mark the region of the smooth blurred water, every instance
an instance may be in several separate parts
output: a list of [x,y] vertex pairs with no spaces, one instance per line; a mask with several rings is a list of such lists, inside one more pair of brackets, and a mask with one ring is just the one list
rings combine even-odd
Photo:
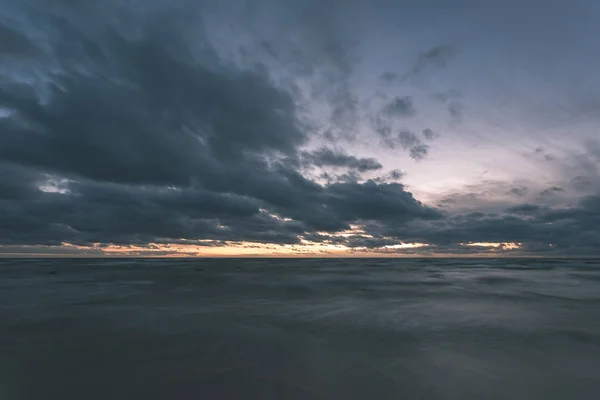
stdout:
[[249,260],[86,260],[0,260],[0,400],[25,399],[393,399],[597,399],[600,395],[600,260],[497,260],[419,259]]

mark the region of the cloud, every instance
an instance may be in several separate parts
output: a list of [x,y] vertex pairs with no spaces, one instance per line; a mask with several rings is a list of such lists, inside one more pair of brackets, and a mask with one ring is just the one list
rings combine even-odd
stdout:
[[527,187],[517,187],[510,189],[511,190],[507,193],[520,197],[525,196],[529,191]]
[[395,182],[400,180],[405,176],[404,172],[398,169],[394,169],[379,177],[372,179],[376,182]]
[[[264,1],[239,18],[218,16],[219,7],[213,3],[157,0],[130,8],[118,2],[32,2],[36,7],[14,4],[19,23],[0,23],[0,57],[9,61],[0,80],[0,243],[12,251],[45,245],[51,253],[67,242],[93,254],[110,245],[121,245],[135,252],[158,245],[220,246],[235,242],[244,247],[262,244],[300,246],[307,241],[390,251],[417,251],[388,247],[411,242],[428,243],[427,251],[484,251],[460,248],[460,243],[489,242],[522,242],[524,251],[545,251],[553,243],[552,252],[589,253],[600,244],[597,187],[599,152],[592,140],[567,179],[546,183],[548,190],[519,180],[503,185],[491,182],[480,192],[468,188],[441,199],[436,207],[418,201],[403,183],[402,165],[383,165],[386,157],[362,157],[363,150],[342,147],[361,128],[373,128],[377,141],[391,149],[404,149],[415,161],[426,158],[441,126],[432,121],[433,129],[401,124],[418,123],[428,110],[414,105],[419,94],[374,99],[372,111],[360,101],[352,42],[360,33],[338,2],[286,3]],[[438,46],[421,54],[413,68],[415,75],[445,67],[457,52],[452,46]],[[446,90],[433,97],[457,119],[464,113],[459,91]],[[554,156],[553,168],[562,160],[545,150],[533,153],[535,157]],[[398,79],[390,73],[379,77],[387,82]],[[323,147],[323,138],[336,143]]]
[[356,125],[361,117],[359,98],[352,83],[356,60],[352,51],[361,35],[358,24],[353,23],[357,17],[351,7],[334,0],[321,1],[311,0],[298,3],[267,0],[260,0],[250,7],[253,11],[240,18],[236,25],[248,26],[246,30],[235,32],[241,37],[247,38],[251,41],[256,37],[260,38],[254,46],[250,44],[247,51],[252,62],[269,63],[260,57],[251,58],[258,48],[262,54],[266,53],[279,70],[278,74],[285,76],[302,96],[303,106],[310,110],[314,108],[327,115],[328,128],[339,139],[349,140],[354,137]]
[[545,148],[541,147],[537,147],[533,152],[533,154],[532,154],[534,157],[543,159],[543,160],[548,162],[553,161],[555,160],[555,156],[551,154],[548,154]]
[[[230,165],[236,160],[264,152],[275,151],[289,154],[295,152],[295,147],[306,140],[306,134],[300,129],[291,97],[269,84],[268,78],[256,73],[215,68],[211,64],[218,62],[214,54],[208,54],[204,63],[183,58],[186,53],[173,55],[175,49],[169,45],[172,38],[149,29],[144,38],[132,41],[120,36],[109,41],[114,56],[103,65],[95,62],[95,68],[104,68],[104,74],[91,74],[68,70],[52,77],[53,81],[46,89],[46,104],[42,105],[39,98],[24,85],[1,85],[0,100],[3,106],[15,110],[15,116],[0,121],[5,134],[0,139],[0,157],[11,162],[32,165],[59,173],[77,175],[89,178],[127,183],[188,185],[201,169],[216,169],[224,161]],[[86,54],[81,54],[83,64],[88,60]]]
[[421,142],[414,133],[406,130],[404,131],[399,132],[398,137],[398,141],[402,146],[406,148],[410,148],[420,144]]
[[403,148],[409,150],[410,157],[416,160],[420,160],[424,159],[427,155],[429,150],[429,146],[423,143],[414,133],[407,130],[404,130],[399,132],[396,138],[396,142]]
[[422,133],[425,139],[430,141],[440,136],[439,135],[439,134],[428,128],[427,128],[423,130]]
[[512,213],[526,215],[536,214],[542,211],[543,209],[540,205],[532,204],[522,204],[520,205],[514,206],[507,209],[507,212]]
[[[384,146],[393,149],[398,146],[408,151],[411,158],[418,161],[424,159],[428,154],[430,146],[424,143],[422,139],[413,132],[406,129],[401,130],[395,134],[393,132],[393,127],[390,120],[382,117],[381,114],[371,119],[371,123],[376,133],[380,138]],[[431,141],[439,136],[430,129],[423,129],[422,134],[424,140]]]
[[4,25],[0,19],[0,57],[13,56],[27,56],[35,54],[38,50],[33,41],[29,39],[26,35],[16,29],[5,24]]
[[434,131],[428,128],[421,130],[423,139],[419,137],[414,133],[406,129],[402,129],[394,135],[395,123],[397,119],[415,116],[416,112],[411,96],[395,96],[393,99],[382,106],[379,112],[369,118],[369,121],[376,134],[381,138],[383,145],[389,148],[393,148],[400,147],[408,151],[411,158],[415,160],[421,160],[425,158],[429,151],[429,145],[424,143],[423,140],[430,141],[440,137]]
[[553,186],[549,188],[544,190],[539,193],[539,196],[544,197],[550,196],[554,194],[563,192],[566,191],[562,188],[555,186]]
[[[115,13],[116,26],[99,24],[103,29],[84,31],[86,26],[100,23],[96,20],[86,24],[92,13],[83,6],[55,18],[54,11],[35,15],[52,34],[44,45],[53,47],[58,68],[41,67],[36,81],[5,78],[0,82],[0,105],[14,112],[0,120],[0,189],[0,244],[57,246],[66,241],[75,245],[112,244],[140,246],[182,239],[297,244],[305,234],[317,231],[339,232],[360,221],[383,220],[401,224],[414,219],[440,218],[439,212],[418,202],[401,184],[379,180],[318,183],[300,174],[293,161],[304,158],[317,166],[343,167],[360,172],[380,170],[382,165],[374,158],[360,158],[325,148],[309,153],[300,150],[316,133],[304,119],[293,93],[277,84],[264,69],[240,66],[223,58],[206,37],[202,26],[167,8],[147,9],[145,14]],[[389,178],[399,178],[401,174],[392,172]]]
[[313,165],[319,167],[329,166],[334,167],[342,167],[356,170],[360,172],[364,172],[378,170],[382,168],[382,165],[374,158],[359,158],[347,154],[341,150],[334,150],[327,148],[321,148],[312,152],[303,152],[303,158],[304,162],[309,165]]
[[437,69],[445,67],[448,63],[457,53],[456,49],[454,47],[447,45],[438,45],[420,54],[411,72],[412,75],[417,75],[429,69],[433,68]]
[[[454,215],[445,219],[443,225],[436,225],[430,222],[414,222],[412,229],[410,225],[400,228],[398,233],[406,231],[419,232],[414,239],[434,244],[465,242],[516,242],[523,243],[522,251],[538,251],[543,248],[556,254],[572,254],[576,250],[580,256],[594,254],[600,243],[600,230],[597,225],[600,221],[600,196],[589,196],[582,199],[574,206],[550,208],[534,204],[523,204],[509,208],[507,213],[471,213]],[[386,236],[394,236],[387,231]]]
[[35,197],[39,191],[36,185],[38,182],[43,180],[43,175],[36,171],[14,164],[4,162],[0,162],[0,192],[0,200],[17,200]]
[[400,97],[396,96],[387,104],[383,108],[381,112],[384,115],[388,117],[407,117],[415,115],[416,112],[411,98],[407,96]]
[[570,180],[569,182],[569,186],[578,191],[585,191],[590,189],[593,185],[593,183],[592,178],[584,176],[576,176],[576,177]]

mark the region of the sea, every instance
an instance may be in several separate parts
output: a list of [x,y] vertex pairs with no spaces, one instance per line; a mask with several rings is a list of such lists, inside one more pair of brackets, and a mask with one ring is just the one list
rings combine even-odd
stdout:
[[0,259],[0,400],[208,399],[340,399],[512,399],[600,399],[600,259],[395,259]]

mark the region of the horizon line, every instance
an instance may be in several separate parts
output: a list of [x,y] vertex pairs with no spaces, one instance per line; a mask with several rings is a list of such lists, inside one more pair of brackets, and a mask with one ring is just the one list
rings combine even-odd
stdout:
[[322,260],[331,259],[600,259],[600,255],[581,256],[569,255],[554,255],[550,256],[538,255],[441,255],[437,256],[427,255],[418,255],[400,256],[396,255],[366,256],[292,256],[278,255],[274,256],[254,255],[250,255],[204,256],[172,256],[150,255],[146,256],[142,255],[77,255],[59,254],[55,255],[45,254],[14,254],[0,253],[0,259],[161,259],[194,260],[209,259],[324,259]]

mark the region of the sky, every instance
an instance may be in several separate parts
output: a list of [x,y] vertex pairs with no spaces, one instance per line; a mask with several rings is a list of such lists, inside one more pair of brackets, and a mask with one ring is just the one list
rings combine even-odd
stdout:
[[600,256],[600,1],[594,0],[368,0],[80,0],[0,0],[0,256],[319,256],[323,257],[420,256]]

